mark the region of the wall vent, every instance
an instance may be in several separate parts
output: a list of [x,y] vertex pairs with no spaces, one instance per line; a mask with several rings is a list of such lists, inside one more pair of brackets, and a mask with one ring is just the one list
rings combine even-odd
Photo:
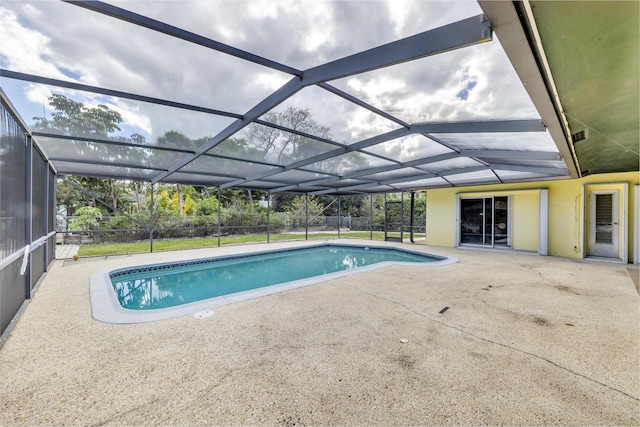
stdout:
[[580,141],[584,140],[588,138],[588,129],[584,129],[584,130],[579,131],[571,135],[572,141],[574,144]]

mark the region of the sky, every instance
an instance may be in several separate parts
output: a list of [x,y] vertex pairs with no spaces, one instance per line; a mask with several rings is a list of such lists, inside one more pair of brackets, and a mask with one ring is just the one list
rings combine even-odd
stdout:
[[[49,1],[2,1],[0,10],[0,68],[66,80],[243,114],[290,79],[290,75],[158,33],[66,3]],[[376,0],[304,1],[296,0],[228,1],[143,1],[110,3],[283,64],[303,70],[368,49],[479,14],[481,10],[475,1]],[[540,118],[494,35],[493,41],[329,82],[334,86],[409,123]],[[234,120],[159,106],[0,78],[0,84],[29,125],[33,116],[50,115],[47,99],[52,93],[62,93],[89,106],[105,104],[123,114],[122,133],[125,137],[137,132],[152,141],[168,130],[177,129],[193,139],[216,134]],[[397,128],[397,124],[342,99],[316,86],[304,89],[278,106],[276,112],[291,107],[309,109],[315,121],[328,128],[337,142],[351,143]]]

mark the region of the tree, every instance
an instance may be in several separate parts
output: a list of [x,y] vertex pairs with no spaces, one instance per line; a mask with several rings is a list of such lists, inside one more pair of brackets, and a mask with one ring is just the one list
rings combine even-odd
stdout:
[[[72,214],[79,206],[91,206],[99,208],[105,213],[116,212],[102,204],[96,203],[96,200],[87,194],[95,195],[111,205],[114,209],[127,210],[130,206],[132,201],[127,198],[130,193],[127,182],[108,179],[102,179],[83,177],[65,177],[65,180],[59,179],[57,185],[57,204],[66,206],[68,214]],[[78,188],[84,189],[86,193],[81,192]]]
[[253,203],[254,201],[253,197],[255,196],[259,199],[266,198],[268,192],[262,191],[255,191],[239,189],[230,188],[226,188],[221,190],[221,202],[228,206],[232,204],[236,200],[241,200],[248,203]]
[[[303,136],[296,133],[286,132],[277,128],[252,123],[247,129],[245,137],[249,146],[259,150],[262,154],[262,159],[279,164],[285,164],[296,160],[300,160],[325,151],[324,144],[314,139]],[[268,112],[263,119],[273,124],[326,139],[331,139],[331,134],[328,127],[322,126],[314,121],[309,110],[290,107],[282,112]]]
[[170,148],[178,148],[191,150],[195,150],[196,146],[195,142],[191,139],[182,133],[174,130],[169,130],[162,135],[157,138],[158,145]]
[[[157,139],[158,145],[166,147],[195,150],[197,147],[197,143],[182,133],[174,130],[167,131]],[[192,211],[196,204],[191,199],[191,195],[187,194],[189,204],[185,206],[183,204],[188,200],[183,197],[182,190],[182,184],[176,184],[177,196],[174,197],[177,203],[176,208],[179,214],[185,214]]]
[[71,100],[63,95],[58,94],[54,94],[48,98],[49,103],[54,109],[50,119],[43,117],[34,117],[35,122],[34,127],[37,130],[64,134],[62,135],[105,137],[110,133],[120,129],[119,125],[122,121],[122,117],[119,112],[111,110],[106,105],[100,104],[96,107],[86,107],[83,103]]
[[[249,145],[246,139],[242,138],[228,138],[213,148],[211,152],[221,157],[201,157],[198,161],[198,166],[203,169],[215,171],[220,174],[233,176],[239,174],[239,167],[240,163],[233,159],[254,160],[263,160],[263,153],[258,149]],[[250,189],[241,191],[246,191],[246,200],[253,202],[254,195],[259,198],[264,197],[265,192],[254,192]],[[197,140],[196,142],[198,146],[208,142],[212,137],[205,137]],[[245,198],[240,192],[240,190],[233,190],[225,189],[224,192],[233,191],[233,194]],[[224,194],[223,197],[230,197],[229,194]]]
[[[109,133],[120,130],[119,124],[123,121],[120,112],[111,110],[108,106],[101,104],[95,107],[86,107],[83,103],[69,99],[63,95],[53,94],[48,98],[49,104],[54,110],[50,118],[42,117],[35,117],[34,130],[57,134],[86,137],[107,138]],[[121,207],[127,203],[127,194],[126,185],[110,180],[91,178],[67,178],[91,193],[96,194],[116,208]],[[67,146],[61,149],[72,149],[77,153],[91,152],[93,156],[101,157],[104,162],[112,162],[116,160],[119,154],[126,156],[128,147],[120,147],[120,151],[116,150],[109,151],[100,144],[83,141],[69,141]],[[60,182],[59,187],[59,194],[58,203],[69,207],[72,211],[76,206],[87,205],[96,206],[95,201],[72,186]]]
[[[332,139],[330,129],[317,123],[307,109],[288,108],[283,111],[267,113],[262,119],[274,123],[273,127],[253,123],[248,126],[241,137],[227,138],[208,152],[217,156],[202,156],[190,165],[193,171],[208,172],[230,177],[251,176],[262,170],[268,171],[272,168],[264,162],[282,165],[301,160],[332,150],[332,146],[317,139]],[[172,164],[176,153],[144,149],[147,142],[145,136],[134,133],[129,139],[111,134],[121,128],[122,116],[105,105],[90,107],[59,94],[53,94],[48,101],[54,111],[47,117],[35,117],[35,129],[51,133],[128,142],[137,146],[109,145],[88,141],[67,141],[59,146],[61,156],[66,149],[70,155],[88,155],[104,164],[129,162],[133,159],[143,165],[147,163]],[[150,203],[150,184],[142,182],[79,177],[66,178],[76,185],[58,184],[58,203],[66,205],[70,211],[83,206],[98,208],[103,215],[111,214],[111,210],[77,189],[78,187],[96,195],[116,210],[145,215]],[[187,215],[209,216],[217,213],[218,189],[198,188],[183,184],[161,184],[154,192],[156,200],[156,216],[166,218]],[[238,211],[233,220],[253,218],[257,220],[266,212],[252,201],[267,198],[268,192],[226,188],[220,191],[221,215],[227,216],[227,212]],[[358,153],[348,153],[337,158],[316,163],[310,170],[317,170],[318,178],[326,176],[322,173],[337,170],[343,175],[367,165],[367,159]],[[193,151],[210,140],[211,136],[193,139],[176,130],[168,130],[158,137],[154,145]],[[306,212],[305,197],[279,193],[272,196],[272,209],[292,212],[296,222],[303,225]],[[342,212],[357,215],[368,208],[364,197],[342,198]],[[334,196],[309,199],[309,214],[312,219],[336,198]],[[327,214],[337,215],[337,203],[332,203]],[[283,131],[285,127],[297,132]],[[256,161],[256,166],[245,162]],[[312,134],[315,138],[303,136]]]
[[[340,215],[343,216],[349,215],[356,216],[364,216],[368,215],[369,209],[369,196],[343,196],[340,200]],[[335,200],[337,196],[322,196],[317,200],[325,206],[329,206],[326,211],[325,215],[338,216],[338,204]]]
[[[149,185],[141,181],[131,181],[128,186],[132,193],[135,198],[135,202],[134,205],[135,209],[135,213],[139,215],[144,211],[148,210],[148,203]],[[145,209],[142,208],[145,207]]]
[[292,203],[295,198],[300,197],[293,193],[276,193],[271,196],[273,210],[279,212],[286,212],[290,211]]
[[310,224],[314,218],[320,214],[323,211],[324,207],[319,203],[317,198],[313,196],[308,196],[308,205],[305,196],[296,196],[293,200],[290,207],[290,212],[292,224],[294,227],[299,226],[305,226],[308,220]]
[[201,199],[196,204],[195,211],[196,215],[201,216],[210,216],[217,215],[218,209],[218,199],[214,196],[209,197]]
[[77,217],[70,219],[69,230],[74,231],[93,230],[98,228],[100,224],[100,221],[103,217],[101,211],[95,207],[85,206],[77,209]]

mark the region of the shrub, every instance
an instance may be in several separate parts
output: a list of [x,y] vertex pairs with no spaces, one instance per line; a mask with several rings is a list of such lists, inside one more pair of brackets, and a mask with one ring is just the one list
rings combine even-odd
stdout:
[[100,221],[103,216],[99,208],[87,206],[77,208],[76,213],[76,217],[71,219],[69,223],[69,229],[72,231],[78,231],[91,230],[98,229],[100,225]]
[[217,215],[218,207],[218,202],[216,197],[213,196],[208,198],[202,199],[198,201],[195,207],[195,214],[198,216],[210,216]]

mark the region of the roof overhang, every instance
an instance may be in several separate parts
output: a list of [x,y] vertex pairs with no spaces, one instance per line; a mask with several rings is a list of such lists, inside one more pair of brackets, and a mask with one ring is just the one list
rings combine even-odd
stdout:
[[602,173],[640,171],[640,87],[640,3],[636,1],[551,1],[529,0],[511,2],[479,0],[479,4],[490,20],[495,32],[553,138],[573,177]]

